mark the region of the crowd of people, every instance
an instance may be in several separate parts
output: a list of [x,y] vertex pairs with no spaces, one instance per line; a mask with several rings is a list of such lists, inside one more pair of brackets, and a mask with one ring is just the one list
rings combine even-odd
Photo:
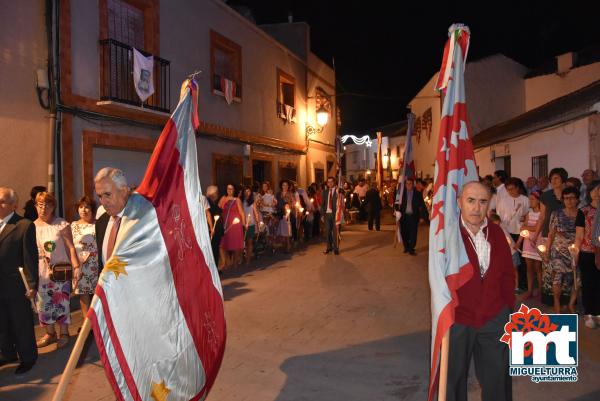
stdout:
[[581,174],[581,179],[569,176],[565,168],[553,168],[547,177],[529,177],[525,182],[517,177],[507,177],[506,171],[498,170],[492,175],[482,178],[481,182],[488,186],[493,194],[489,207],[489,219],[499,224],[505,233],[513,254],[513,264],[517,273],[515,292],[521,292],[522,301],[535,296],[553,308],[554,313],[560,313],[566,310],[570,313],[583,312],[585,327],[596,328],[600,323],[600,222],[596,212],[600,196],[600,181],[595,171],[587,169]]
[[[0,364],[20,360],[17,375],[29,371],[37,359],[37,349],[56,343],[57,349],[69,345],[71,293],[78,294],[82,313],[87,313],[104,263],[112,254],[123,211],[131,190],[123,173],[118,169],[106,168],[99,171],[95,179],[95,187],[101,206],[85,195],[73,206],[78,218],[70,223],[56,215],[57,199],[43,187],[34,187],[24,208],[24,218],[17,214],[17,194],[10,188],[0,187],[0,255],[2,259],[0,287],[0,307],[5,312],[0,319]],[[401,196],[396,182],[388,181],[381,188],[361,178],[356,182],[344,181],[340,188],[332,176],[323,184],[312,183],[306,190],[290,180],[283,180],[275,186],[267,180],[249,187],[228,183],[222,196],[215,185],[208,186],[198,205],[205,211],[215,263],[220,272],[243,263],[247,264],[264,253],[290,253],[314,239],[324,239],[327,244],[324,253],[340,254],[340,232],[343,224],[365,221],[369,230],[381,230],[381,210],[395,211],[405,253],[414,255],[419,221],[427,220],[431,211],[432,181],[406,179]],[[565,306],[572,314],[583,308],[585,325],[591,329],[600,324],[600,222],[596,213],[600,197],[600,181],[595,171],[585,170],[580,179],[569,177],[564,168],[554,168],[547,177],[529,177],[525,182],[500,170],[479,180],[492,195],[486,210],[489,221],[498,225],[510,246],[516,277],[514,290],[521,293],[521,298],[539,297],[560,313]],[[36,341],[33,329],[32,303],[45,334]],[[24,267],[20,273],[15,266]]]

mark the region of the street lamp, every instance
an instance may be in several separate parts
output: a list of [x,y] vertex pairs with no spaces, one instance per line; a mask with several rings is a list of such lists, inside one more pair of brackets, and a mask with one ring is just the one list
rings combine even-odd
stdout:
[[314,134],[318,134],[322,132],[324,127],[328,122],[329,117],[329,113],[322,104],[316,113],[317,119],[317,127],[314,127],[308,124],[306,127],[306,131],[307,141],[309,136]]

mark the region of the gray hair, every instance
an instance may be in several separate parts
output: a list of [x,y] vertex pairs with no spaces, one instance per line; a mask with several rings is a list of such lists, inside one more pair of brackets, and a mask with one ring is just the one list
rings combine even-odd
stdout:
[[124,188],[128,188],[127,181],[125,175],[122,170],[112,167],[106,167],[99,170],[94,179],[95,184],[105,178],[110,178],[115,184],[120,189]]
[[8,193],[9,197],[9,201],[11,205],[13,205],[17,203],[18,199],[17,193],[12,188],[8,187],[4,187],[0,186],[0,192],[4,192]]
[[471,186],[479,186],[487,191],[489,199],[490,198],[491,198],[493,194],[492,193],[491,188],[477,180],[475,180],[464,183],[459,192],[458,197],[461,197],[465,189]]

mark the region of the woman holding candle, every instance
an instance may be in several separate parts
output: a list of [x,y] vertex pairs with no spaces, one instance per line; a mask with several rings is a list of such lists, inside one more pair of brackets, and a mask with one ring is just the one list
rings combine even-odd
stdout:
[[282,180],[280,184],[280,191],[277,195],[277,205],[278,213],[280,218],[278,230],[278,236],[284,244],[285,252],[288,253],[290,249],[290,238],[292,234],[291,217],[290,217],[295,200],[293,195],[290,191],[291,186],[289,180]]
[[570,312],[575,314],[575,303],[577,295],[578,284],[574,279],[574,247],[576,230],[575,225],[576,219],[579,213],[583,213],[577,207],[579,200],[579,192],[576,188],[568,187],[562,191],[562,199],[566,208],[557,210],[551,214],[547,248],[550,249],[544,255],[544,259],[548,260],[551,271],[553,300],[554,312],[558,314],[561,310],[561,294],[570,294],[568,306]]
[[[57,348],[64,348],[69,342],[68,326],[70,322],[70,297],[72,285],[71,280],[61,280],[65,275],[54,274],[56,265],[61,264],[65,265],[70,264],[72,269],[72,273],[76,285],[81,275],[79,262],[76,250],[73,244],[73,238],[69,224],[64,219],[56,217],[54,213],[56,206],[56,198],[48,192],[40,192],[35,198],[38,217],[34,222],[36,229],[36,237],[38,248],[39,262],[38,310],[40,323],[45,329],[46,333],[37,343],[38,349],[57,342]],[[58,332],[54,327],[58,326]]]
[[593,226],[596,216],[600,198],[600,180],[594,180],[587,186],[586,201],[587,205],[583,207],[578,215],[576,223],[576,232],[575,249],[579,249],[578,260],[578,266],[581,274],[582,296],[582,300],[584,312],[584,323],[587,328],[595,328],[600,322],[600,271],[595,264],[595,260],[594,247],[592,243]]
[[257,222],[261,221],[258,212],[256,203],[254,200],[254,195],[251,187],[245,185],[242,195],[242,203],[244,211],[244,215],[246,216],[245,232],[244,236],[245,240],[245,254],[246,264],[249,264],[253,255],[253,247],[254,237],[257,232],[256,227]]
[[[525,223],[521,228],[521,232],[520,237],[516,245],[517,249],[523,242],[523,247],[522,256],[525,261],[527,269],[527,290],[522,296],[522,300],[526,300],[532,296],[537,296],[540,294],[542,282],[542,268],[541,263],[542,259],[536,247],[538,245],[532,238],[538,238],[536,230],[538,221],[540,217],[540,199],[541,193],[533,190],[529,196],[529,210],[525,218]],[[534,278],[537,278],[538,291],[534,291]]]
[[[237,196],[234,184],[229,183],[226,188],[226,194],[221,199],[218,206],[223,210],[222,217],[224,228],[224,234],[220,246],[224,253],[224,267],[232,264],[236,267],[239,263],[241,254],[244,248],[243,229],[246,224],[246,218],[241,201]],[[227,257],[231,257],[233,263],[227,263]]]

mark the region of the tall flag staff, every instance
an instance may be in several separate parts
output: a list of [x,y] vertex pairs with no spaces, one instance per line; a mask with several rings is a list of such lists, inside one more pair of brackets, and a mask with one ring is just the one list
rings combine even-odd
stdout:
[[377,157],[376,164],[377,162],[376,171],[377,176],[376,177],[378,189],[383,193],[383,171],[382,150],[382,132],[376,132],[378,144]]
[[432,401],[439,384],[438,401],[445,401],[449,342],[449,329],[454,323],[454,313],[457,302],[456,290],[466,283],[472,276],[473,268],[470,263],[460,234],[459,213],[457,198],[463,184],[478,179],[467,114],[464,83],[464,73],[470,38],[470,29],[462,24],[453,24],[449,29],[436,89],[444,93],[439,136],[435,164],[433,199],[429,238],[429,280],[431,291],[432,325],[431,365],[428,400]]

